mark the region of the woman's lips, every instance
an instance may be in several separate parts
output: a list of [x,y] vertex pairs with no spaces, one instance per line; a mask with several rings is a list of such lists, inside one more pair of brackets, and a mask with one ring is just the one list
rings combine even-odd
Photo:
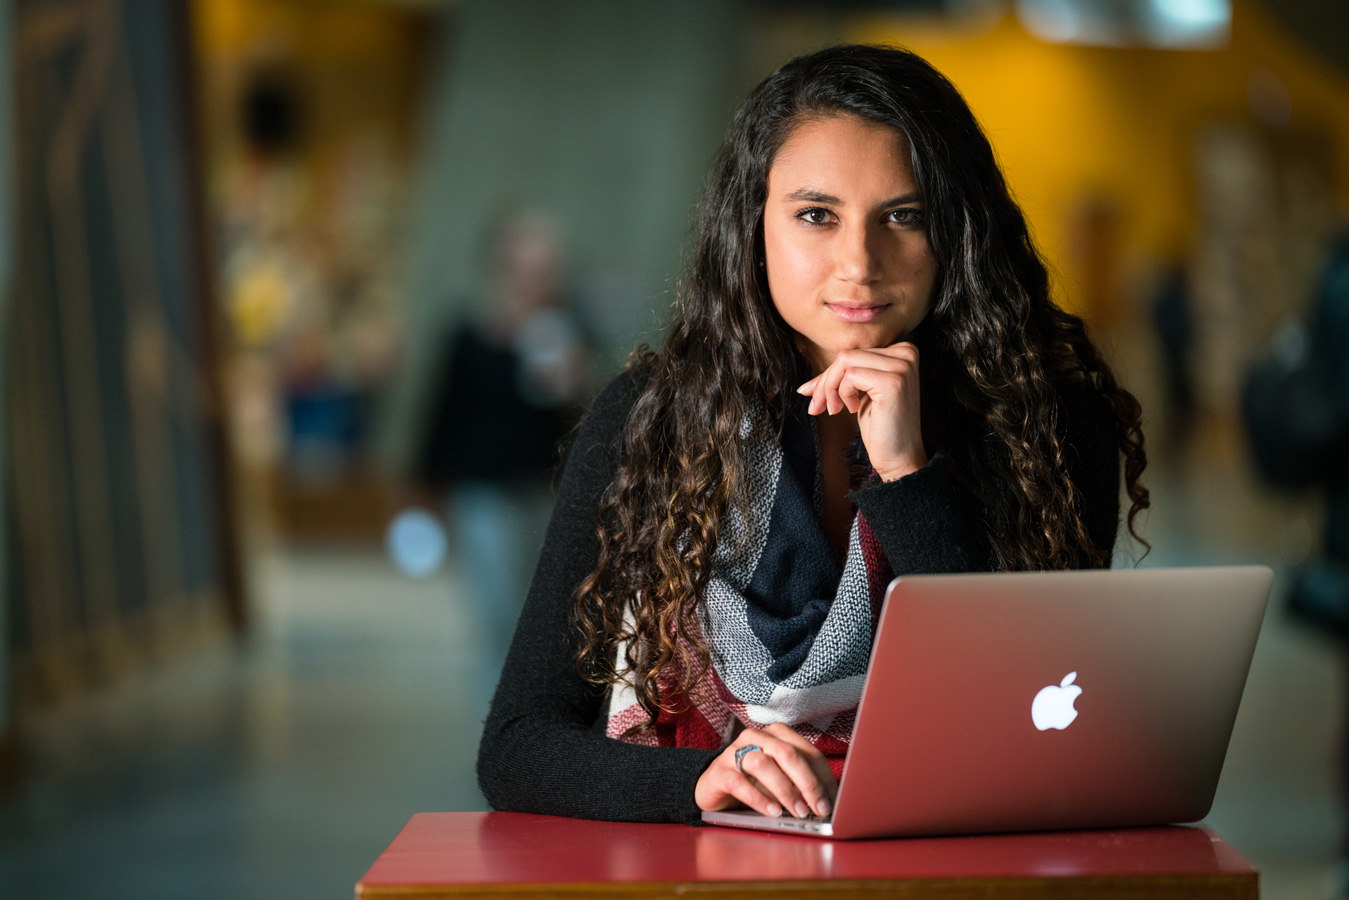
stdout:
[[858,304],[826,303],[826,308],[835,315],[849,322],[864,323],[875,320],[890,304],[870,304],[864,305]]

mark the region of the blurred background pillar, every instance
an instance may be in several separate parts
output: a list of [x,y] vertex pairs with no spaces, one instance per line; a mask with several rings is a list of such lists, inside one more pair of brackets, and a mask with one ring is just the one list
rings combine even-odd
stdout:
[[184,5],[167,0],[18,1],[14,9],[16,276],[13,310],[5,320],[5,458],[13,491],[11,612],[15,712],[50,706],[180,646],[245,624],[218,385],[197,173],[188,108],[191,86]]
[[[13,43],[11,3],[6,0],[0,4],[0,348],[6,347],[13,297],[13,200],[11,176],[13,157],[11,150],[13,143],[12,101],[14,88],[12,47]],[[9,480],[0,478],[0,783],[4,782],[12,767],[13,727],[12,690],[10,671],[10,623],[14,600],[9,551],[10,516],[3,512],[9,509]],[[0,414],[0,474],[6,471],[9,464],[9,428],[4,416]],[[9,385],[6,376],[9,355],[0,349],[0,399],[5,396]]]

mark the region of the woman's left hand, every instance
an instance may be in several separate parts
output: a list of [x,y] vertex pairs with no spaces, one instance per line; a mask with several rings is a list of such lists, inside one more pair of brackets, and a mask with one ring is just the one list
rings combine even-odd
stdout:
[[883,480],[892,481],[918,470],[928,461],[921,433],[918,349],[912,343],[900,342],[884,348],[841,350],[824,372],[799,387],[798,392],[811,398],[808,410],[812,416],[827,411],[832,416],[845,409],[856,414],[862,439],[872,465]]

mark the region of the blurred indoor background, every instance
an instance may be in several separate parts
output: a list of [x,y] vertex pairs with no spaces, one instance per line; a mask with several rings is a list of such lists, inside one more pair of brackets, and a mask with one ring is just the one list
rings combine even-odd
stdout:
[[[1264,896],[1316,898],[1347,890],[1341,866],[1345,607],[1333,529],[1344,495],[1349,379],[1337,399],[1316,377],[1318,353],[1344,360],[1349,284],[1342,242],[1349,231],[1349,6],[1341,0],[833,0],[11,0],[0,4],[0,388],[0,497],[0,897],[345,897],[412,812],[484,809],[472,770],[481,719],[547,509],[553,449],[590,396],[659,325],[671,303],[700,185],[731,111],[754,83],[792,55],[844,40],[895,42],[925,55],[962,90],[987,130],[1054,273],[1060,303],[1082,315],[1145,410],[1154,506],[1144,524],[1149,566],[1268,563],[1279,577],[1210,823],[1262,869]],[[445,411],[465,402],[462,363],[472,355],[521,374],[515,411],[484,413],[534,439],[532,457],[506,461],[443,428]],[[1334,438],[1292,460],[1281,438],[1307,423]],[[1135,565],[1143,548],[1122,541],[1115,566]]]

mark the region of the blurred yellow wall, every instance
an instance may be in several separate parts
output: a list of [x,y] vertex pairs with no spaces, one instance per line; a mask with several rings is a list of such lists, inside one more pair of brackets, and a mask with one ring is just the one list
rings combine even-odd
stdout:
[[[1081,243],[1082,210],[1094,200],[1114,210],[1113,228],[1124,272],[1184,253],[1196,232],[1195,137],[1207,125],[1225,123],[1307,137],[1328,144],[1337,212],[1342,219],[1349,206],[1349,78],[1298,45],[1258,8],[1240,0],[1234,4],[1230,42],[1219,50],[1120,49],[1044,43],[1028,33],[1010,12],[973,30],[939,22],[872,16],[853,18],[843,36],[847,40],[899,44],[924,56],[957,85],[986,129],[1041,248],[1057,275],[1060,298],[1066,305],[1107,324],[1132,310],[1093,309],[1094,300]],[[1257,67],[1272,73],[1285,84],[1291,103],[1291,121],[1279,128],[1259,122],[1248,99],[1248,79]]]
[[412,153],[413,128],[421,99],[422,66],[430,46],[433,19],[421,9],[376,3],[281,0],[193,0],[192,13],[195,49],[203,74],[201,87],[207,109],[207,138],[224,142],[234,128],[240,78],[257,65],[282,63],[305,76],[308,155],[325,161],[339,150],[352,132],[376,129],[396,139],[393,149],[404,157]]

